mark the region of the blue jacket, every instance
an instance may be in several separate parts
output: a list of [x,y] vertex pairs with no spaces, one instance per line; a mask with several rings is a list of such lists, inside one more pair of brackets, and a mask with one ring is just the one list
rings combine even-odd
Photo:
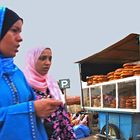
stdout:
[[[35,98],[34,94],[33,94],[32,90],[29,86],[22,72],[18,69],[15,73],[10,76],[11,82],[13,82],[16,87],[17,91],[17,95],[14,94],[7,81],[4,77],[0,77],[0,140],[46,140],[48,139],[43,125],[40,119],[36,117],[34,109],[33,101]],[[18,103],[14,104],[15,100],[18,100]]]

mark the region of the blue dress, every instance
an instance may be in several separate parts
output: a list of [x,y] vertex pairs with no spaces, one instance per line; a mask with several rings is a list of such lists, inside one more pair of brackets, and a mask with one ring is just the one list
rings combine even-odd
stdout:
[[[25,78],[23,74],[13,62],[13,58],[5,58],[0,52],[0,140],[48,140],[48,138],[44,128],[43,124],[39,118],[35,115],[34,104],[35,97],[32,90],[27,83]],[[6,27],[3,24],[5,17],[6,7],[0,6],[0,38],[2,32],[3,26]],[[16,15],[15,13],[13,19]]]
[[[27,83],[24,76],[22,72],[18,69],[14,74],[10,75],[9,78],[11,82],[4,76],[0,77],[0,140],[46,140],[48,139],[42,123],[40,119],[36,117],[34,109],[33,101],[35,98],[34,94],[33,94],[32,90]],[[11,86],[13,82],[15,87],[16,86],[15,92]],[[17,89],[17,94],[16,92]]]

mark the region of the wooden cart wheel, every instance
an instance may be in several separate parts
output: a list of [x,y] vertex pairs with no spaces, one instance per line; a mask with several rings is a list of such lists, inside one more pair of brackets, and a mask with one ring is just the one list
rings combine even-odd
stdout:
[[[116,128],[118,127],[113,124],[108,124],[108,130],[109,134],[107,135],[111,138],[118,139],[120,139],[120,133],[118,128]],[[101,134],[106,135],[106,125],[104,125],[104,127],[102,129]],[[103,140],[106,140],[106,138],[103,138]]]

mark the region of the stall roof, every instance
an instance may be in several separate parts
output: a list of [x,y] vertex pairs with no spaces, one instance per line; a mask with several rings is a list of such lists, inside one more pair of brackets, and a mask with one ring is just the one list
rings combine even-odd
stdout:
[[139,34],[135,34],[133,33],[131,34],[130,34],[121,40],[105,49],[93,55],[81,60],[76,62],[77,63],[79,63],[81,67],[81,72],[82,80],[85,81],[86,81],[86,77],[89,76],[96,74],[107,74],[107,73],[116,69],[120,67],[125,63],[131,62],[138,61],[140,60],[140,53],[139,38]]

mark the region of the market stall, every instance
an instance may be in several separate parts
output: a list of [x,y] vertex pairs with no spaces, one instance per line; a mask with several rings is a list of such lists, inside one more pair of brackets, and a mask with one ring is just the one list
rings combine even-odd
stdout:
[[[81,81],[81,86],[82,104],[81,104],[83,108],[89,111],[95,111],[99,112],[99,123],[100,135],[103,138],[114,139],[112,138],[118,139],[122,139],[126,140],[133,139],[137,139],[140,134],[140,100],[139,102],[140,96],[140,63],[139,65],[140,56],[139,34],[132,33],[127,36],[123,39],[107,48],[89,57],[82,60],[78,61],[80,73]],[[87,86],[82,88],[82,82],[87,82]]]

